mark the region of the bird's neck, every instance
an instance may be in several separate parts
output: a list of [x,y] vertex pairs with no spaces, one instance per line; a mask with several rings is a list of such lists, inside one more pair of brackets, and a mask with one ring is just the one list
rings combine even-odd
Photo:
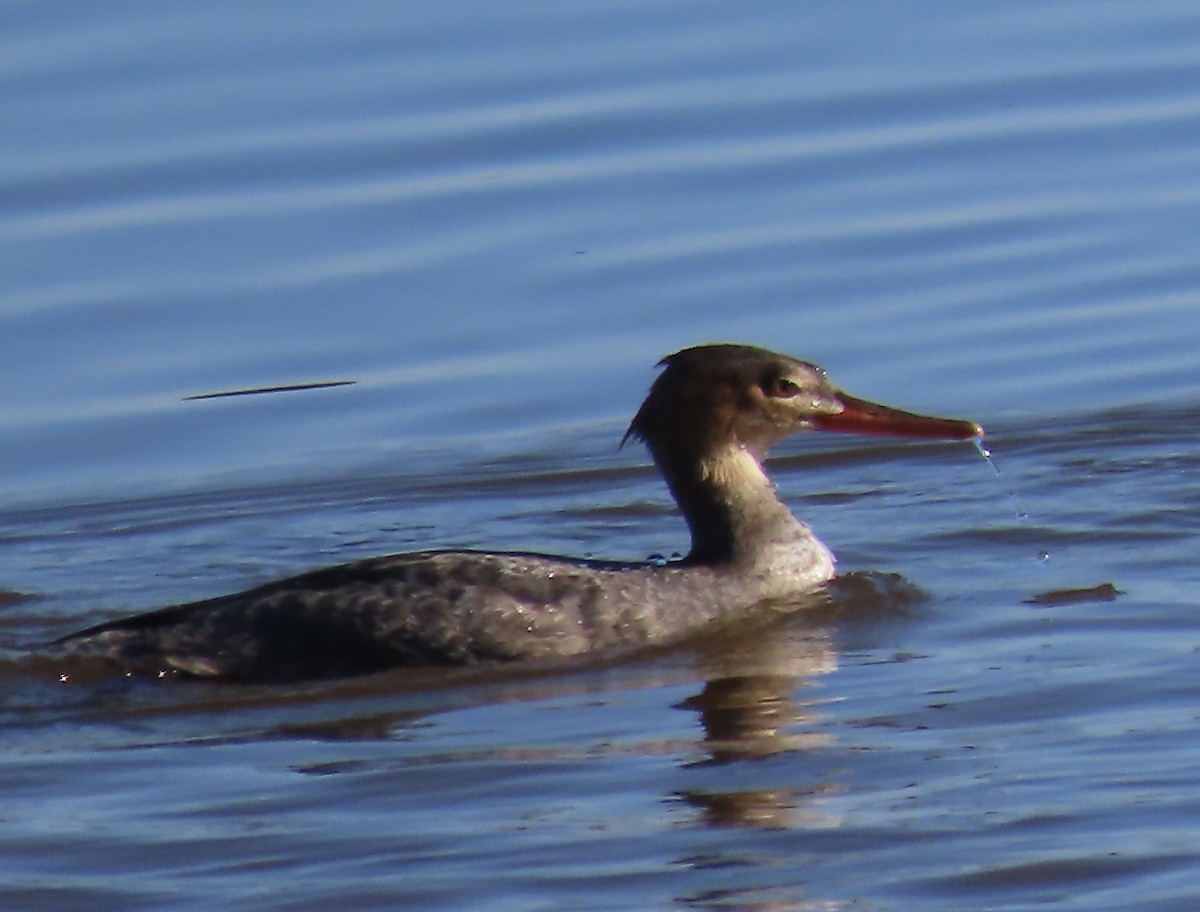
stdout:
[[732,563],[743,566],[754,566],[776,546],[811,540],[811,534],[779,499],[757,456],[739,444],[727,444],[696,457],[688,458],[682,454],[656,453],[658,463],[690,529],[693,545],[687,561],[707,564]]

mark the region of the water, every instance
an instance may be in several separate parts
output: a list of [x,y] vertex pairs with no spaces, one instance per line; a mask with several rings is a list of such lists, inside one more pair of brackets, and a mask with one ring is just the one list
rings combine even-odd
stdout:
[[[1199,898],[1195,720],[1200,288],[1200,15],[1186,3],[668,4],[277,4],[8,4],[0,16],[0,668],[0,909],[652,909],[1187,909]],[[359,680],[269,688],[136,680],[29,656],[28,646],[121,613],[213,595],[324,564],[418,547],[503,547],[631,559],[680,551],[686,534],[640,448],[616,446],[663,353],[709,339],[760,343],[820,362],[853,394],[983,423],[1000,478],[966,445],[808,437],[781,446],[771,469],[784,498],[838,554],[843,576],[828,607],[666,652],[557,670],[402,671]],[[335,381],[353,386],[196,401],[187,396]]]

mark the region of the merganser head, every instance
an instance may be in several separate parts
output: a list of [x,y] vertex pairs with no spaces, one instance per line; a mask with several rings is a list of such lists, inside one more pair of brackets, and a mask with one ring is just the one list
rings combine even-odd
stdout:
[[848,396],[832,385],[821,367],[750,345],[712,344],[687,348],[664,358],[659,364],[664,368],[630,425],[622,444],[632,436],[643,441],[658,461],[686,458],[685,454],[710,453],[730,445],[745,449],[762,461],[771,446],[791,434],[812,429],[869,434],[959,440],[981,437],[984,430],[975,422],[918,415]]

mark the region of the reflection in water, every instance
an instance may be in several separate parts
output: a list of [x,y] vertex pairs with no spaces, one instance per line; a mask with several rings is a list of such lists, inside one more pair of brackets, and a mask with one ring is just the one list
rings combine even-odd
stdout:
[[[703,728],[706,757],[691,766],[719,765],[760,760],[783,753],[819,750],[831,741],[830,733],[819,729],[820,717],[813,703],[797,700],[797,692],[814,678],[837,670],[837,655],[828,629],[821,627],[802,630],[780,624],[734,643],[717,644],[703,657],[707,681],[700,692],[682,703],[680,707],[698,711]],[[806,807],[812,796],[834,790],[833,783],[814,783],[808,788],[770,788],[722,791],[697,790],[685,792],[681,797],[701,810],[705,822],[715,825],[735,825],[777,829],[834,824]]]
[[[802,700],[798,693],[839,668],[834,633],[838,622],[854,618],[880,620],[905,614],[926,597],[920,589],[896,573],[858,572],[841,575],[825,589],[817,602],[734,637],[715,637],[703,644],[701,660],[706,682],[702,690],[679,706],[699,713],[704,735],[705,757],[688,765],[696,767],[729,765],[740,761],[761,761],[783,754],[811,754],[829,748],[834,740],[818,709],[829,700]],[[840,826],[842,820],[814,810],[813,798],[840,790],[836,782],[816,780],[803,787],[684,791],[681,797],[702,811],[706,823],[776,829]],[[794,765],[787,770],[787,782],[797,781]]]

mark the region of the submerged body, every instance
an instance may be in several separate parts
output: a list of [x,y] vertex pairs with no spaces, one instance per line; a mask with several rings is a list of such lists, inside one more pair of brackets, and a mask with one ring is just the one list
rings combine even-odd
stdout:
[[913,415],[854,399],[834,389],[818,367],[750,346],[710,345],[683,350],[670,357],[626,434],[645,441],[688,522],[693,544],[687,559],[666,565],[618,564],[530,554],[439,550],[381,557],[316,571],[232,595],[115,620],[60,640],[69,653],[110,657],[127,667],[244,679],[273,679],[362,673],[395,666],[551,658],[668,642],[768,601],[792,598],[817,588],[834,575],[833,555],[779,500],[761,465],[769,447],[783,437],[810,428],[965,440],[983,433],[975,423]]
[[400,666],[545,659],[665,642],[758,603],[811,590],[832,576],[833,564],[827,550],[806,549],[803,578],[782,587],[774,573],[757,578],[711,566],[598,564],[533,554],[436,551],[387,556],[320,570],[237,594],[156,611],[93,628],[67,640],[73,652],[118,658],[126,667],[149,671],[171,669],[195,675],[264,680],[356,674]]

